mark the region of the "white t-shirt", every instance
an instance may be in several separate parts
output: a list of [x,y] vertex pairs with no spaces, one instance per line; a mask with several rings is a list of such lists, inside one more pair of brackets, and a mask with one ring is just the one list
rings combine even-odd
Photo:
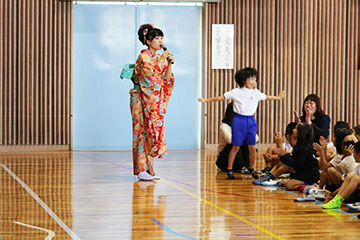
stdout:
[[340,167],[340,166],[342,159],[342,155],[341,155],[337,153],[336,154],[335,156],[334,156],[330,162],[336,170],[338,170],[341,174],[343,173]]
[[358,165],[355,160],[353,156],[354,155],[350,155],[350,156],[345,157],[341,162],[339,166],[344,176],[345,175],[350,174],[354,174],[357,166]]
[[286,142],[287,143],[283,143],[283,146],[286,152],[291,153],[293,149],[293,148],[290,143]]
[[335,147],[333,142],[332,141],[328,143],[327,146],[328,149],[336,149],[336,147]]
[[357,163],[357,166],[354,174],[357,175],[359,175],[360,177],[360,163]]
[[234,103],[233,108],[234,112],[245,116],[252,116],[255,114],[258,104],[259,100],[265,100],[267,96],[263,93],[262,93],[257,89],[251,89],[244,87],[240,88],[237,88],[233,89],[228,92],[227,91],[224,95],[226,99],[232,99]]

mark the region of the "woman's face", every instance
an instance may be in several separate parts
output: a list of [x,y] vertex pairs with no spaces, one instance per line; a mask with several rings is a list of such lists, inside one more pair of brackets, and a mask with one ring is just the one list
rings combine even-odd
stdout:
[[148,48],[151,50],[157,51],[162,49],[162,46],[160,46],[164,43],[163,38],[162,36],[159,36],[155,37],[152,41],[148,40],[147,39]]
[[246,79],[244,86],[247,88],[252,89],[256,88],[257,81],[256,77],[250,77]]
[[306,113],[311,115],[312,116],[314,115],[317,109],[316,103],[315,102],[311,100],[306,100],[308,101],[304,102],[304,109]]

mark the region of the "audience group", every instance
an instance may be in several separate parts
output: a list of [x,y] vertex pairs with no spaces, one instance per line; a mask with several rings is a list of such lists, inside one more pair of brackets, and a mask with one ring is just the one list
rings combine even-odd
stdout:
[[[265,163],[265,168],[259,172],[261,177],[253,180],[253,184],[260,185],[276,185],[290,191],[300,191],[304,195],[294,200],[296,202],[325,201],[321,208],[327,209],[340,208],[345,201],[350,212],[360,212],[360,124],[351,129],[348,123],[344,121],[339,121],[334,124],[332,131],[332,140],[328,139],[330,130],[330,118],[321,108],[320,100],[318,96],[314,94],[310,94],[304,99],[301,116],[294,110],[295,121],[288,124],[283,137],[281,133],[275,133],[273,137],[274,141],[274,145],[269,147],[263,155]],[[238,160],[234,162],[238,165],[233,169],[239,169],[240,173],[247,173],[247,167],[246,154],[239,153]],[[218,150],[218,163],[221,155],[226,162],[226,156],[222,156],[225,148],[223,144]],[[245,152],[246,145],[242,145],[242,152]],[[230,148],[231,143],[227,142],[227,148]],[[227,134],[231,136],[231,128]],[[282,177],[288,175],[288,179]],[[226,124],[226,120],[222,122]]]

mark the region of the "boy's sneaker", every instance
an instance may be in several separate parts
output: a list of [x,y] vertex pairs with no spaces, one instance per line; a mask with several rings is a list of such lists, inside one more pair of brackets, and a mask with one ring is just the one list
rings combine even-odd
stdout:
[[250,174],[249,170],[245,167],[242,167],[240,171],[241,174]]
[[268,186],[273,186],[277,185],[278,182],[282,180],[273,181],[275,180],[270,180],[268,181],[262,182],[261,185]]
[[294,202],[315,202],[316,200],[317,199],[313,196],[302,196],[294,200]]
[[359,212],[360,210],[360,202],[356,202],[356,203],[347,204],[346,206],[348,207],[350,212]]
[[256,171],[253,169],[249,170],[250,173],[254,179],[258,179],[259,178]]
[[316,200],[321,201],[325,201],[327,194],[328,193],[313,193],[315,194],[307,195],[305,196],[310,196],[315,197]]
[[233,173],[233,170],[227,170],[227,173],[228,179],[233,179],[231,180],[235,179],[235,177]]
[[274,175],[270,172],[268,173],[264,176],[261,177],[257,179],[252,181],[253,184],[260,185],[263,183],[261,182],[267,182],[265,181],[273,180],[275,179]]
[[261,172],[266,174],[267,173],[271,171],[271,167],[267,167],[269,166],[265,167],[262,171],[261,169]]
[[276,184],[276,186],[280,187],[284,187],[284,185],[285,181],[279,180]]
[[313,194],[312,193],[316,190],[320,190],[320,189],[313,185],[308,185],[303,188],[303,192],[307,195]]
[[290,177],[290,173],[285,173],[281,175],[280,174],[279,178],[289,178]]

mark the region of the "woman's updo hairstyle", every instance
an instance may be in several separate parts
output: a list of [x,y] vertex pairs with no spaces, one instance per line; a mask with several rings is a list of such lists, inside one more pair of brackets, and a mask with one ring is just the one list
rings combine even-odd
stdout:
[[159,36],[163,37],[164,36],[163,32],[159,29],[158,28],[154,28],[154,26],[150,24],[144,24],[142,25],[141,25],[138,31],[138,35],[140,42],[144,45],[149,45],[147,44],[147,40],[153,41],[152,40],[155,38]]

